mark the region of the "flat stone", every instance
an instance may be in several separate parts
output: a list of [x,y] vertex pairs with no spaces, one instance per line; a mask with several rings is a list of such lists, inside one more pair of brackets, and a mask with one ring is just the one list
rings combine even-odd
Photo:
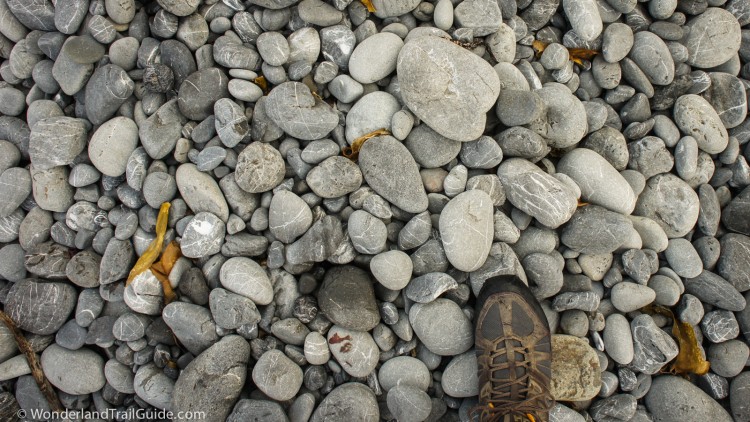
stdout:
[[67,117],[49,117],[36,122],[31,131],[28,154],[36,170],[47,170],[57,166],[71,164],[77,155],[85,149],[87,140],[87,127],[83,120]]
[[349,375],[356,377],[364,377],[373,372],[378,362],[380,356],[378,347],[372,337],[368,332],[349,330],[339,326],[335,325],[329,331],[327,337],[328,344],[334,358]]
[[601,33],[603,28],[602,21],[598,10],[596,1],[592,0],[563,0],[563,8],[572,28],[579,37],[586,41],[592,41],[598,37]]
[[26,168],[13,167],[3,171],[0,175],[0,194],[4,199],[0,206],[0,217],[4,218],[10,216],[25,200],[32,193],[32,181],[30,172]]
[[249,145],[239,154],[235,174],[235,178],[239,186],[244,190],[251,193],[258,193],[267,191],[272,189],[280,184],[284,178],[285,170],[284,160],[277,149],[268,144],[259,142],[254,142]]
[[[626,242],[632,230],[632,224],[628,218],[622,215],[605,209],[596,205],[590,205],[579,208],[564,228],[560,238],[561,242],[571,249],[586,254],[601,254],[613,252]],[[595,232],[591,231],[591,227],[598,227],[602,230]]]
[[675,68],[673,59],[667,46],[663,40],[654,33],[647,31],[635,32],[633,46],[629,53],[629,57],[634,61],[652,84],[662,86],[671,84],[675,76]]
[[310,208],[300,197],[289,191],[281,190],[274,194],[269,209],[269,229],[275,238],[285,243],[290,243],[307,231],[312,224],[313,220]]
[[552,376],[550,388],[550,392],[556,401],[566,401],[589,400],[597,395],[601,386],[600,362],[595,350],[585,341],[577,337],[566,335],[556,334],[551,337],[553,351],[552,355],[551,370]]
[[88,394],[98,391],[105,385],[106,381],[104,374],[104,360],[100,355],[89,349],[69,350],[53,343],[43,351],[40,361],[45,375],[52,385],[66,393],[75,395]]
[[176,183],[182,197],[190,208],[194,213],[207,212],[213,214],[223,221],[227,221],[229,214],[229,208],[222,192],[215,180],[209,175],[199,171],[195,165],[189,163],[178,166],[175,176]]
[[248,298],[258,305],[268,305],[273,299],[273,290],[271,282],[265,270],[255,261],[249,258],[243,257],[232,257],[222,264],[219,276],[222,285],[228,290]]
[[122,176],[125,172],[129,158],[138,145],[138,127],[134,121],[126,117],[119,116],[109,120],[100,126],[94,133],[89,142],[88,149],[88,156],[92,163],[99,171],[108,176],[115,177]]
[[128,307],[134,311],[142,314],[151,315],[160,315],[162,308],[163,294],[161,282],[156,278],[150,270],[146,270],[134,278],[126,287],[124,293],[124,300]]
[[411,277],[413,266],[412,261],[406,253],[398,250],[392,250],[376,254],[370,261],[370,270],[375,278],[385,287],[391,290],[400,290],[407,286]]
[[176,100],[170,100],[157,109],[157,111],[139,125],[139,136],[143,147],[151,158],[156,159],[161,159],[172,153],[178,140],[181,136],[182,127],[187,121],[180,111]]
[[185,347],[189,351],[197,356],[217,342],[219,338],[216,332],[216,326],[208,309],[201,306],[184,302],[173,302],[164,307],[162,314],[164,321],[169,327],[177,338]]
[[[416,38],[406,43],[399,54],[397,69],[402,98],[411,111],[438,133],[448,138],[464,142],[475,140],[482,134],[485,124],[485,113],[493,106],[499,94],[500,86],[497,75],[488,63],[464,49],[442,38],[428,35]],[[446,91],[451,92],[449,97],[444,96]]]
[[[360,383],[354,382],[350,382],[341,385],[333,389],[320,403],[313,414],[310,420],[312,422],[345,422],[350,420],[354,420],[366,422],[377,422],[380,418],[380,413],[375,394],[366,386]],[[383,0],[375,0],[376,3]]]
[[[456,355],[466,351],[473,345],[473,329],[469,321],[455,302],[443,298],[439,298],[431,302],[424,304],[417,303],[412,306],[409,312],[409,320],[416,334],[422,343],[433,353],[443,356]],[[433,324],[437,318],[446,323],[440,324]]]
[[746,305],[746,301],[733,285],[718,275],[710,271],[704,270],[699,276],[694,278],[685,280],[685,292],[695,296],[705,303],[736,312],[742,311]]
[[418,303],[427,303],[434,300],[447,291],[452,290],[458,287],[456,280],[448,274],[442,273],[430,273],[417,277],[410,281],[405,290],[406,296],[411,300]]
[[493,237],[493,207],[492,200],[485,192],[478,190],[470,190],[462,193],[453,198],[445,207],[440,215],[439,225],[441,238],[446,255],[453,266],[462,271],[470,272],[477,269],[483,265],[489,253]]
[[412,421],[412,422],[423,421],[429,416],[432,409],[432,403],[429,395],[423,391],[415,387],[407,385],[399,385],[389,390],[387,397],[387,404],[390,411],[397,420],[405,422]]
[[331,268],[326,274],[318,293],[318,304],[321,310],[329,320],[343,328],[359,331],[368,331],[374,328],[380,321],[380,317],[371,281],[367,273],[355,267],[349,266]]
[[646,374],[656,374],[670,361],[677,356],[679,351],[677,343],[665,332],[658,327],[651,316],[647,314],[640,314],[631,321],[631,330],[633,335],[634,349],[634,358],[630,365],[631,368]]
[[719,422],[732,421],[731,415],[718,403],[696,386],[681,377],[669,375],[663,375],[653,379],[651,386],[645,398],[645,403],[655,420],[667,422],[677,422],[691,419],[700,420],[713,420]]
[[132,388],[139,398],[151,405],[159,409],[171,410],[174,391],[175,380],[166,375],[163,370],[152,363],[150,363],[139,368],[135,375],[131,380],[133,384]]
[[[384,362],[381,366],[378,372],[378,379],[384,391],[388,391],[392,388],[398,385],[409,385],[425,391],[432,385],[432,381],[429,370],[425,364],[419,359],[409,356],[396,356]],[[477,372],[475,367],[474,372]]]
[[180,248],[184,256],[190,258],[203,258],[220,252],[226,232],[226,228],[224,222],[215,215],[209,212],[198,212],[190,221],[185,228],[180,244]]
[[186,78],[184,83],[180,86],[177,99],[177,104],[181,113],[190,120],[200,121],[213,114],[214,104],[218,100],[229,96],[228,85],[228,78],[224,72],[220,69],[211,67],[200,70],[190,75]]
[[683,41],[688,50],[689,55],[687,63],[693,66],[701,68],[712,68],[728,61],[738,52],[741,42],[741,33],[740,26],[736,18],[729,12],[721,8],[711,7],[696,17],[692,19],[686,24],[690,29]]
[[328,104],[314,97],[307,86],[298,82],[285,82],[273,88],[269,94],[266,104],[266,111],[271,120],[289,135],[304,140],[314,140],[323,138],[337,126],[339,121],[338,115]]
[[365,95],[356,101],[346,116],[346,123],[345,132],[347,141],[350,145],[357,139],[374,131],[382,129],[390,130],[394,114],[400,110],[401,106],[398,100],[392,95],[386,92],[380,91],[376,91]]
[[359,188],[362,183],[363,177],[359,167],[350,160],[342,156],[337,155],[327,158],[309,171],[305,179],[310,188],[314,193],[322,198],[337,198],[350,193]]
[[603,334],[603,341],[607,355],[621,365],[626,365],[632,362],[634,354],[632,336],[629,323],[623,315],[619,314],[613,314],[607,317],[605,328]]
[[26,279],[12,285],[7,294],[5,305],[5,311],[15,322],[19,328],[34,334],[46,335],[55,333],[66,321],[75,307],[77,299],[77,292],[70,284],[32,279]]
[[[190,412],[201,411],[206,412],[206,420],[214,422],[224,421],[241,392],[247,376],[247,365],[250,358],[250,347],[246,340],[236,335],[228,335],[193,359],[181,373],[174,386],[172,409],[176,412]],[[177,418],[177,420],[187,421],[188,419]]]
[[127,74],[123,68],[113,64],[108,64],[97,69],[88,81],[85,93],[85,99],[86,115],[93,125],[100,125],[105,122],[116,113],[120,107],[133,93],[135,87],[134,83]]
[[383,32],[369,37],[357,45],[353,51],[349,61],[349,72],[352,78],[363,84],[367,84],[376,82],[386,77],[396,70],[396,66],[398,55],[404,44],[403,40],[398,36],[392,33]]
[[444,370],[441,381],[441,385],[446,394],[453,397],[462,398],[476,396],[479,392],[478,367],[477,356],[474,351],[470,351],[453,357]]
[[653,289],[643,285],[630,282],[625,281],[615,284],[611,291],[612,299],[612,303],[615,308],[624,313],[631,312],[640,309],[654,301],[656,294]]
[[336,218],[332,216],[326,216],[315,222],[308,231],[297,240],[286,248],[286,261],[293,264],[299,264],[313,262],[321,262],[332,256],[338,249],[345,237],[341,222]]
[[677,176],[670,174],[659,174],[649,179],[644,190],[639,196],[634,213],[638,215],[650,218],[662,227],[669,238],[682,237],[692,229],[698,219],[699,209],[699,203],[698,196],[693,189]]

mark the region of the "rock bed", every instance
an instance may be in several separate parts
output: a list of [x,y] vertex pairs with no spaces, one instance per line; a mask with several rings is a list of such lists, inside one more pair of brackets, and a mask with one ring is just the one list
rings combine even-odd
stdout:
[[[374,13],[358,0],[157,0],[0,0],[0,301],[30,341],[63,405],[70,409],[158,409],[206,412],[207,420],[465,420],[477,394],[472,324],[474,297],[491,276],[515,274],[528,283],[547,313],[560,357],[553,381],[556,399],[551,421],[750,420],[750,371],[743,372],[748,359],[750,268],[750,125],[746,121],[750,47],[750,0],[438,0],[372,0]],[[0,325],[0,402],[2,411],[49,409],[9,331]],[[162,285],[149,270],[125,285],[130,268],[153,240],[158,208],[171,202],[166,243],[177,239],[183,255],[167,276],[179,299],[164,306]],[[680,350],[667,317],[643,309],[654,304],[672,308],[676,318],[692,325],[712,370],[687,380],[664,373]],[[357,143],[357,139],[383,128],[390,133]],[[598,52],[590,61],[575,56],[586,49]],[[353,145],[356,160],[341,155]]]

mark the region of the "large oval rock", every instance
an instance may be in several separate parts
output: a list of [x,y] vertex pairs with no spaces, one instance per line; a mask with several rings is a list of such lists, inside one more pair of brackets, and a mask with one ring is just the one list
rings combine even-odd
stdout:
[[677,99],[674,106],[674,121],[684,134],[692,136],[697,142],[700,149],[710,154],[716,154],[721,152],[727,147],[728,141],[728,136],[727,131],[719,116],[709,102],[702,97],[697,95],[690,94],[684,95]]
[[186,117],[191,120],[200,121],[213,114],[214,104],[218,99],[229,97],[228,84],[228,78],[224,72],[218,68],[211,67],[199,70],[188,76],[179,88],[177,102],[180,112]]
[[560,238],[561,242],[569,248],[575,251],[586,254],[605,254],[612,253],[626,242],[633,229],[630,220],[622,214],[616,213],[595,205],[589,205],[579,209],[564,228]]
[[380,418],[380,413],[377,401],[374,392],[363,384],[356,382],[350,382],[341,385],[332,390],[322,401],[313,414],[310,422],[347,422],[355,420],[365,422],[378,422]]
[[[134,378],[130,372],[131,382],[131,389],[145,402],[159,409],[172,410],[172,404],[175,381],[164,373],[163,369],[159,368],[154,363],[150,363],[140,367],[136,373]],[[125,367],[129,373],[131,368]],[[133,391],[128,392],[132,395]],[[108,363],[107,367],[111,366]]]
[[[196,357],[181,373],[175,384],[172,407],[175,413],[202,411],[205,416],[205,420],[215,422],[224,421],[230,412],[244,385],[247,374],[247,366],[250,356],[250,347],[246,340],[239,336],[228,335]],[[186,421],[191,420],[184,418],[175,420]]]
[[329,331],[327,337],[328,346],[335,359],[349,375],[356,377],[365,377],[371,373],[377,365],[380,356],[378,347],[371,335],[367,332],[350,330],[335,325]]
[[584,148],[577,148],[567,153],[559,162],[556,169],[558,173],[566,174],[580,187],[582,200],[593,204],[599,205],[616,212],[628,215],[633,211],[636,201],[636,196],[630,185],[605,158],[590,149]]
[[633,46],[630,51],[629,56],[638,66],[652,84],[659,85],[669,85],[674,80],[675,66],[669,49],[665,43],[660,37],[653,33],[648,31],[635,32]]
[[269,207],[269,230],[279,241],[286,243],[290,243],[303,234],[309,229],[313,221],[312,213],[309,206],[298,196],[290,191],[280,190],[274,194]]
[[266,271],[257,263],[251,259],[246,257],[232,257],[223,264],[220,270],[219,276],[221,284],[228,290],[250,299],[258,305],[268,305],[273,299],[273,287]]
[[334,323],[344,328],[360,331],[368,331],[374,328],[380,321],[380,316],[375,298],[372,281],[366,272],[356,267],[350,266],[342,266],[330,269],[326,274],[318,293],[318,303],[321,311]]
[[198,170],[194,164],[188,163],[180,166],[177,170],[175,175],[176,183],[182,197],[190,208],[195,213],[204,212],[209,212],[215,215],[223,221],[227,221],[229,214],[229,209],[223,194],[215,180],[209,175]]
[[284,160],[278,150],[269,144],[260,142],[254,142],[246,147],[238,156],[235,174],[235,178],[238,185],[247,192],[254,193],[259,193],[268,191],[279,185],[283,180],[285,172],[285,167]]
[[105,385],[106,381],[104,374],[104,359],[98,354],[91,350],[84,348],[76,350],[66,349],[56,344],[52,344],[43,351],[40,361],[44,374],[51,384],[66,393],[74,395],[84,395],[98,391]]
[[[420,341],[433,353],[443,356],[450,356],[460,354],[471,348],[474,343],[473,327],[471,323],[458,305],[454,302],[447,299],[439,298],[431,302],[424,304],[413,304],[409,312],[409,320]],[[437,325],[435,321],[442,321]]]
[[181,135],[182,128],[186,121],[185,117],[181,113],[176,100],[171,100],[160,106],[157,111],[144,121],[140,122],[138,133],[143,147],[150,157],[154,159],[161,159],[172,153],[178,140]]
[[390,136],[379,136],[366,141],[362,146],[359,153],[359,165],[365,179],[370,187],[385,199],[405,211],[412,213],[419,213],[427,209],[428,201],[420,175],[418,166],[406,147],[402,143]]
[[474,351],[470,351],[454,357],[445,368],[441,381],[441,385],[445,393],[453,397],[460,398],[475,396],[479,393],[478,367],[477,356]]
[[208,309],[199,305],[183,302],[173,302],[165,306],[162,315],[163,319],[172,331],[174,335],[184,346],[187,350],[196,355],[201,353],[217,342],[219,338],[216,332],[216,326]]
[[535,91],[545,105],[542,117],[532,122],[528,127],[544,138],[549,146],[555,148],[566,148],[574,145],[580,141],[587,132],[587,122],[586,111],[581,101],[571,93],[569,89],[564,85],[556,83],[548,83],[542,88]]
[[87,140],[87,129],[84,120],[69,117],[50,117],[38,121],[32,126],[29,142],[28,153],[35,170],[47,170],[55,167],[69,164],[85,149]]
[[508,200],[517,208],[536,219],[542,224],[551,228],[556,228],[569,220],[576,211],[578,202],[575,193],[567,186],[557,179],[542,171],[539,167],[524,159],[518,158],[513,158],[503,161],[497,173],[505,189]]
[[440,215],[439,224],[441,238],[446,255],[453,266],[462,271],[469,272],[476,270],[484,264],[492,245],[494,229],[493,208],[492,200],[488,194],[480,190],[471,190],[462,193],[453,198],[445,207]]
[[112,64],[108,64],[97,69],[88,81],[85,92],[85,105],[87,118],[95,125],[99,125],[105,122],[116,113],[119,108],[132,94],[135,88],[135,84],[121,67]]
[[401,109],[401,105],[397,99],[392,95],[383,91],[375,91],[363,96],[352,106],[346,117],[346,127],[345,132],[347,141],[350,145],[358,138],[374,131],[381,129],[391,129],[393,115]]
[[32,279],[28,279],[14,283],[8,292],[4,310],[15,322],[19,328],[32,333],[42,335],[54,334],[64,324],[75,307],[77,300],[76,290],[69,283],[49,282]]
[[574,336],[566,335],[552,335],[551,339],[552,343],[552,377],[550,391],[554,399],[558,401],[569,401],[588,400],[594,397],[599,392],[601,385],[601,377],[600,362],[596,351],[584,340]]
[[350,160],[341,156],[333,156],[325,159],[318,165],[310,170],[306,177],[307,184],[314,193],[322,198],[337,198],[352,192],[359,188],[362,182],[362,173],[359,167]]
[[333,130],[339,123],[338,114],[325,102],[313,96],[308,87],[300,82],[285,82],[273,88],[268,96],[265,107],[267,115],[285,132],[291,136],[305,140],[312,140],[321,139]]
[[487,62],[469,51],[443,38],[429,35],[413,39],[405,44],[398,56],[397,71],[403,100],[411,111],[438,133],[448,138],[464,142],[475,140],[481,136],[485,128],[486,112],[493,106],[499,94],[500,86],[498,75]]
[[88,147],[88,152],[89,158],[95,167],[104,174],[113,177],[118,177],[125,173],[129,157],[138,145],[138,128],[135,122],[131,119],[126,117],[118,116],[102,124],[94,133]]
[[669,238],[682,237],[692,230],[698,218],[700,208],[698,195],[687,183],[675,175],[667,173],[657,175],[649,179],[638,199],[634,213],[651,219],[660,225]]
[[289,400],[296,395],[303,382],[303,373],[299,366],[290,359],[280,350],[273,349],[264,353],[257,362],[252,371],[252,378],[258,388],[266,395],[275,400],[284,401]]
[[687,63],[693,66],[701,68],[710,68],[724,63],[731,59],[739,50],[741,42],[741,31],[740,24],[734,16],[724,9],[711,7],[691,20],[686,24],[690,30],[682,42],[688,49],[688,55]]
[[39,207],[47,211],[60,212],[65,212],[74,202],[73,198],[75,191],[72,186],[68,183],[69,175],[69,171],[67,166],[59,166],[44,170],[40,170],[32,165],[30,170],[32,181],[32,190],[34,199]]
[[724,408],[694,384],[680,377],[669,375],[664,375],[654,378],[645,399],[646,406],[651,413],[654,421],[663,422],[704,421],[729,422],[733,420]]
[[349,61],[349,71],[352,78],[363,84],[367,84],[376,82],[386,77],[396,69],[397,58],[400,51],[404,44],[402,38],[392,33],[382,32],[367,38],[357,45],[353,51]]

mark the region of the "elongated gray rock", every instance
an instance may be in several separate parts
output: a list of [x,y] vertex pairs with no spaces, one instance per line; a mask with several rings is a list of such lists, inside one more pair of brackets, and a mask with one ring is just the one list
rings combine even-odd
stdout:
[[499,94],[500,84],[497,74],[488,63],[477,56],[443,38],[429,35],[413,39],[406,43],[399,53],[397,71],[403,100],[412,112],[439,134],[454,140],[465,142],[479,138],[484,130],[486,118],[485,114],[494,104]]
[[542,224],[551,228],[556,228],[568,221],[576,211],[578,202],[575,194],[570,188],[557,179],[542,171],[539,167],[524,159],[518,158],[512,158],[502,162],[498,170],[498,175],[506,191],[507,199],[517,208],[536,219]]
[[492,244],[494,230],[493,207],[492,200],[488,194],[480,190],[471,190],[462,193],[453,198],[445,207],[440,215],[439,226],[443,246],[447,257],[453,266],[462,271],[471,272],[481,267],[485,262]]
[[133,151],[138,147],[138,128],[135,122],[131,119],[126,117],[118,116],[102,124],[94,133],[88,145],[88,156],[94,166],[105,175],[116,177],[123,175],[126,171],[128,160]]
[[597,5],[595,0],[563,0],[563,8],[568,19],[573,29],[578,36],[586,41],[592,41],[598,37],[601,33],[603,28],[602,22]]
[[290,243],[307,231],[313,222],[312,213],[309,206],[298,196],[290,191],[280,190],[273,195],[269,209],[269,229],[274,236],[283,243]]
[[632,230],[632,224],[629,219],[621,214],[610,211],[596,205],[589,205],[579,209],[564,228],[560,238],[561,242],[571,249],[586,254],[604,254],[613,252],[627,241]]
[[[225,337],[199,355],[184,369],[175,383],[173,395],[172,407],[175,412],[205,412],[207,422],[223,422],[230,412],[244,385],[247,375],[247,365],[250,358],[250,347],[247,341],[240,336],[230,335]],[[184,418],[174,420],[187,421],[192,420]]]
[[565,174],[571,178],[581,188],[581,200],[598,205],[622,214],[629,215],[633,211],[636,201],[636,196],[630,185],[610,163],[600,155],[592,150],[585,148],[578,148],[571,151],[561,158],[556,168],[557,172]]
[[711,104],[702,97],[697,95],[690,94],[684,95],[677,99],[674,106],[674,114],[675,122],[682,132],[693,137],[697,142],[700,149],[710,154],[716,154],[721,152],[727,147],[728,141],[728,136],[727,131],[719,116]]
[[209,175],[199,171],[194,164],[187,163],[180,166],[177,170],[175,175],[176,183],[182,197],[193,212],[197,213],[205,211],[213,214],[223,221],[227,221],[229,214],[229,209],[223,194],[215,180]]
[[697,386],[678,376],[662,375],[653,380],[645,398],[645,405],[651,413],[655,421],[666,422],[681,422],[689,420],[709,420],[717,422],[732,422],[732,418],[724,408]]
[[309,88],[304,84],[297,82],[285,82],[275,87],[269,94],[265,106],[268,117],[290,136],[305,140],[314,140],[323,138],[335,128],[339,121],[338,115],[328,104],[313,96]]
[[122,68],[113,64],[108,64],[97,69],[90,78],[87,85],[85,93],[85,97],[86,117],[95,125],[99,125],[103,123],[113,116],[119,108],[132,94],[135,87],[134,83]]
[[418,166],[406,147],[401,142],[390,136],[380,136],[368,140],[362,146],[359,153],[359,166],[368,185],[385,199],[405,211],[412,213],[419,213],[427,209],[428,201],[420,175]]
[[346,329],[361,331],[368,331],[372,329],[380,322],[380,318],[371,279],[365,271],[353,266],[341,266],[330,269],[326,274],[318,294],[318,303],[321,311],[334,323]]

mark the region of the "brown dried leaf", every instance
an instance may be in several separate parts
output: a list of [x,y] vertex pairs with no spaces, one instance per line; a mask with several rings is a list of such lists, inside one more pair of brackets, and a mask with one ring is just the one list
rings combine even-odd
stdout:
[[662,306],[655,305],[647,308],[647,311],[665,316],[672,319],[673,323],[672,332],[673,336],[678,339],[679,351],[677,356],[670,366],[670,371],[675,374],[684,375],[691,373],[698,375],[705,375],[708,371],[711,365],[704,358],[697,340],[694,329],[692,325],[678,320],[670,309]]
[[159,263],[163,270],[163,274],[169,275],[176,261],[182,256],[181,251],[179,245],[176,241],[172,241],[167,246],[162,254],[161,258]]
[[165,304],[169,304],[176,298],[176,294],[175,294],[167,275],[156,271],[152,269],[152,273],[161,283],[164,294],[164,300]]
[[585,61],[589,61],[593,60],[593,57],[599,53],[594,50],[585,49],[579,48],[572,48],[568,49],[570,58],[573,62],[580,66],[585,66],[583,62]]
[[342,155],[347,158],[353,161],[357,160],[359,151],[364,142],[374,137],[386,135],[390,135],[392,133],[385,128],[379,129],[364,135],[354,140],[351,147],[342,147]]
[[264,94],[268,94],[269,90],[268,83],[265,77],[261,75],[257,77],[252,81],[257,85],[263,90]]
[[360,0],[362,4],[364,4],[369,12],[374,13],[372,12],[376,12],[376,9],[372,3],[372,1],[370,0]]
[[156,237],[151,243],[143,254],[139,258],[129,274],[126,284],[128,284],[137,276],[150,267],[157,259],[162,251],[164,235],[165,235],[167,229],[169,210],[171,204],[168,202],[164,202],[161,206],[157,219],[156,228]]
[[549,43],[542,41],[538,40],[534,40],[532,43],[532,47],[535,51],[538,58],[546,48],[549,44]]

